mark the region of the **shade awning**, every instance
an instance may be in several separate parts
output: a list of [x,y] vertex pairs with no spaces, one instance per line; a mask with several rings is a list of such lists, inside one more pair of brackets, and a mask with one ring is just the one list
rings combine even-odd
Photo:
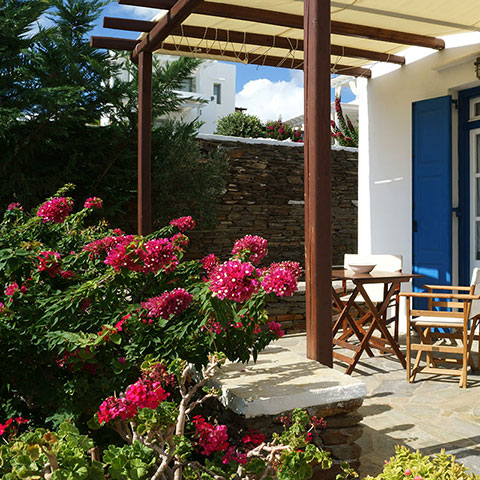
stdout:
[[[333,73],[351,74],[357,76],[369,76],[369,69],[361,68],[378,62],[405,63],[404,57],[397,55],[408,46],[414,45],[439,49],[444,48],[444,43],[439,37],[462,32],[480,31],[480,6],[477,0],[464,0],[453,5],[451,0],[398,0],[394,2],[383,0],[345,0],[331,2],[331,67]],[[244,0],[240,3],[236,0],[213,0],[206,2],[200,2],[153,50],[158,53],[191,56],[202,58],[293,68],[303,68],[303,0]],[[119,0],[120,3],[165,9],[149,22],[105,17],[104,26],[112,28],[140,31],[139,40],[143,40],[168,13],[176,0]],[[135,48],[135,40],[125,44],[127,50]]]

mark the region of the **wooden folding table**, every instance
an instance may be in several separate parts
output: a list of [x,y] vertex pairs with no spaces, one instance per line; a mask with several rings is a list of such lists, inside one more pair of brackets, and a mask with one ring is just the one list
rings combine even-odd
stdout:
[[[348,280],[353,282],[354,289],[346,302],[342,301],[338,292],[332,287],[333,302],[341,312],[333,327],[333,341],[334,345],[354,352],[353,358],[333,351],[334,358],[348,365],[345,374],[351,374],[364,351],[370,356],[374,356],[370,348],[378,349],[383,352],[394,353],[400,361],[403,367],[406,368],[405,356],[401,351],[397,342],[390,333],[384,320],[386,311],[393,295],[401,283],[409,282],[413,278],[421,275],[396,272],[386,272],[373,270],[370,274],[357,274],[349,270],[332,270],[332,280]],[[364,328],[356,323],[348,311],[354,306],[357,295],[362,297],[372,317],[370,325]],[[374,304],[365,289],[366,284],[385,284],[383,302]],[[334,338],[344,323],[350,328],[360,343],[356,344],[350,341],[353,337],[341,340]],[[375,330],[380,331],[381,337],[373,336]]]

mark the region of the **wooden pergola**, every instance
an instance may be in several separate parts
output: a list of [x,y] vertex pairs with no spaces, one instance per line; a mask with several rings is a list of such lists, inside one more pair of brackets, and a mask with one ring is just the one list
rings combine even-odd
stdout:
[[[307,357],[332,367],[331,278],[331,244],[330,89],[331,72],[370,78],[371,72],[365,65],[381,62],[403,65],[406,59],[397,53],[407,46],[418,46],[440,50],[445,47],[444,41],[435,36],[478,29],[465,21],[475,12],[475,2],[468,0],[457,6],[453,14],[450,0],[402,1],[385,9],[379,8],[386,3],[379,0],[345,0],[341,2],[330,0],[228,0],[213,1],[195,0],[118,0],[122,4],[167,10],[150,21],[104,17],[104,27],[141,32],[137,40],[106,37],[91,37],[91,47],[131,51],[131,60],[139,65],[138,154],[138,233],[145,234],[151,233],[151,131],[152,53],[173,54],[305,70],[305,178],[305,214],[307,330]],[[438,18],[432,19],[432,12],[438,12]]]

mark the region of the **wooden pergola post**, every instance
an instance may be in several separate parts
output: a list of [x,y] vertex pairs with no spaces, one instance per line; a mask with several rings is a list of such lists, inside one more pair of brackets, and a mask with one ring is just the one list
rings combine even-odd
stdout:
[[307,357],[330,367],[333,367],[332,348],[331,252],[331,163],[330,116],[330,0],[304,0],[305,102],[305,144],[304,148],[305,168],[305,257],[306,271]]
[[138,56],[139,75],[138,86],[138,191],[137,196],[138,200],[137,204],[138,230],[138,235],[147,235],[152,232],[151,185],[151,139],[152,117],[152,52],[142,51]]

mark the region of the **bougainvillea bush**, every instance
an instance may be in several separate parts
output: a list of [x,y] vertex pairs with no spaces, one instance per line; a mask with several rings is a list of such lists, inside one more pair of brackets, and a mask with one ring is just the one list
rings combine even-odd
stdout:
[[268,344],[283,334],[278,324],[268,321],[265,304],[269,297],[291,295],[295,290],[300,268],[294,261],[260,266],[267,251],[267,241],[251,234],[235,242],[231,258],[221,262],[213,253],[201,260],[185,261],[184,254],[189,241],[185,233],[196,225],[190,217],[183,217],[147,237],[133,236],[109,227],[101,218],[102,201],[94,197],[76,203],[69,195],[70,186],[66,186],[31,212],[26,212],[19,203],[10,204],[0,225],[0,283],[3,287],[0,297],[0,341],[2,348],[0,359],[0,407],[5,418],[25,417],[34,422],[52,421],[54,426],[66,418],[89,418],[107,395],[121,391],[138,377],[142,361],[148,354],[167,361],[181,359],[199,367],[206,364],[211,353],[218,352],[230,360],[248,361]]
[[295,142],[303,142],[303,132],[299,129],[294,129],[288,124],[284,123],[280,120],[276,121],[270,121],[266,123],[265,128],[265,135],[267,138],[271,138],[279,140],[285,140],[290,139]]

